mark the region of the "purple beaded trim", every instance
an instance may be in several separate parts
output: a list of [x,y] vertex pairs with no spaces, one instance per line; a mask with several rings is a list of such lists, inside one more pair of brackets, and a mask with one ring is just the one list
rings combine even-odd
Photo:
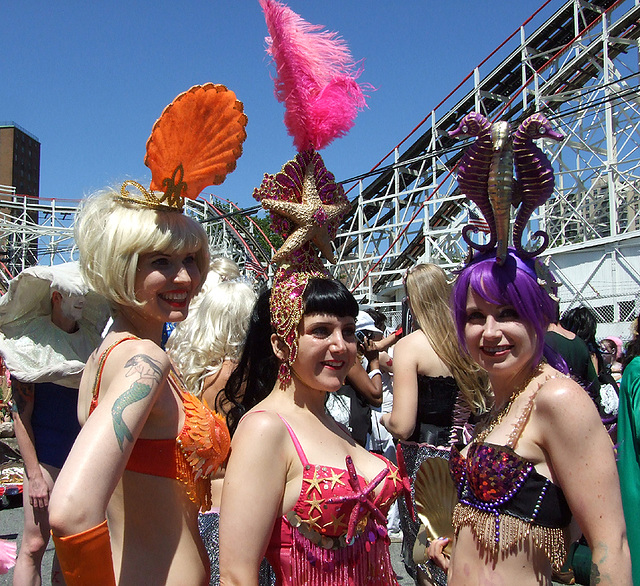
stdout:
[[[533,469],[533,464],[527,464],[525,469],[509,492],[501,498],[490,504],[478,499],[473,492],[467,480],[467,475],[465,470],[463,479],[459,486],[458,495],[460,503],[464,504],[485,512],[493,514],[495,519],[495,542],[498,546],[500,539],[500,508],[513,498],[520,489]],[[542,499],[548,486],[546,483],[545,486],[534,508],[534,515],[533,520],[537,514]],[[468,496],[463,496],[464,491],[468,493]],[[468,488],[467,492],[464,488]]]

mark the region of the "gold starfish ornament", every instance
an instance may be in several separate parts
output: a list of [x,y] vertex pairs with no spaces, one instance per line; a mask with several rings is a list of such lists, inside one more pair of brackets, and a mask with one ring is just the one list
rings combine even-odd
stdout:
[[273,230],[282,235],[285,241],[272,260],[277,263],[282,263],[287,260],[297,264],[294,253],[299,250],[307,243],[312,243],[326,259],[333,263],[335,259],[331,246],[331,240],[335,237],[339,221],[350,208],[350,204],[341,185],[335,182],[333,174],[328,171],[319,153],[311,150],[299,153],[282,167],[281,171],[275,175],[266,175],[260,187],[254,191],[254,198],[261,202],[263,207],[271,212]]
[[306,242],[312,242],[329,262],[334,263],[335,259],[331,245],[329,230],[333,223],[337,222],[349,209],[350,204],[346,201],[335,204],[324,204],[319,196],[315,181],[314,169],[308,167],[305,174],[301,203],[280,200],[266,199],[262,201],[263,208],[284,216],[295,223],[296,227],[272,259],[275,262],[282,262],[289,254],[298,249]]
[[254,198],[261,202],[264,208],[270,211],[273,229],[286,240],[272,260],[280,265],[275,277],[270,300],[271,320],[276,333],[289,349],[288,359],[280,365],[279,378],[282,385],[287,385],[291,382],[290,364],[295,361],[297,353],[297,328],[304,312],[303,294],[310,279],[331,278],[315,248],[330,262],[335,262],[330,240],[335,238],[339,221],[349,209],[350,205],[341,185],[335,182],[334,176],[326,168],[320,154],[313,150],[307,150],[299,153],[284,165],[279,173],[265,176],[259,188],[254,191]]

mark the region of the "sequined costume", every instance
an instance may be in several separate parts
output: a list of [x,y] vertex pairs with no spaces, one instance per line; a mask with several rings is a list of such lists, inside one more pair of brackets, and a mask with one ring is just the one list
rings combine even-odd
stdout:
[[[198,520],[199,530],[210,561],[210,586],[219,586],[220,582],[219,553],[219,510],[214,509],[198,515]],[[275,573],[265,558],[263,560],[260,567],[258,579],[259,586],[275,586],[276,582]]]
[[[218,469],[226,459],[229,451],[230,437],[225,423],[221,417],[207,408],[194,396],[187,391],[178,375],[171,369],[167,381],[170,387],[179,397],[184,408],[185,416],[183,427],[177,438],[155,439],[137,438],[125,469],[139,473],[176,479],[184,485],[187,494],[191,500],[205,510],[211,507],[211,496],[210,475]],[[106,359],[112,350],[120,343],[137,338],[130,336],[118,340],[106,349],[101,356],[92,394],[90,413],[94,410],[98,403],[99,388]]]
[[[351,458],[347,456],[347,468],[343,469],[309,463],[297,437],[287,422],[280,416],[287,428],[303,467],[302,487],[296,506],[285,515],[276,519],[266,556],[276,573],[278,584],[318,586],[333,586],[339,584],[369,584],[373,586],[398,585],[391,563],[386,523],[386,515],[391,505],[404,488],[396,467],[382,456],[378,456],[387,466],[369,483],[355,472]],[[381,484],[379,492],[375,496],[372,489]]]
[[[415,510],[415,482],[417,473],[421,465],[426,459],[435,457],[449,460],[449,445],[451,439],[459,393],[454,377],[434,377],[418,374],[418,405],[415,429],[409,441],[400,442],[406,468],[406,474],[410,478],[413,506]],[[404,562],[408,573],[415,579],[417,571],[413,556],[413,551],[420,524],[418,519],[413,519],[404,500],[399,499],[401,529],[403,534],[402,550]],[[435,565],[428,562],[429,567],[426,571],[432,576],[437,584],[446,584],[446,574]],[[457,442],[458,436],[456,431],[454,438]]]
[[533,463],[524,459],[515,452],[515,447],[527,421],[537,394],[537,389],[532,395],[513,429],[505,446],[496,445],[486,442],[472,442],[465,458],[455,446],[451,450],[450,471],[458,490],[459,502],[454,510],[453,521],[456,537],[462,527],[469,526],[475,538],[484,549],[495,555],[500,551],[512,551],[530,537],[535,547],[543,551],[554,569],[559,571],[566,558],[567,551],[568,527],[571,520],[571,512],[561,488],[536,471]]

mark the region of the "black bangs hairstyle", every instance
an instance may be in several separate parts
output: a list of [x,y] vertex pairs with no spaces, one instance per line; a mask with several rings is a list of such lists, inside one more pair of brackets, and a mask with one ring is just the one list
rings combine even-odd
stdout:
[[[271,290],[267,289],[259,295],[251,315],[242,354],[236,368],[232,373],[225,387],[218,395],[216,402],[226,414],[227,425],[232,435],[243,415],[266,397],[276,385],[280,362],[272,351],[271,342],[272,327],[269,302]],[[321,313],[343,317],[350,316],[355,319],[358,313],[358,304],[349,290],[340,281],[318,278],[309,280],[304,293],[305,314]]]
[[359,310],[358,304],[352,294],[342,282],[332,279],[313,278],[309,280],[304,293],[304,300],[305,314],[321,313],[343,317],[351,316],[355,319],[357,317]]

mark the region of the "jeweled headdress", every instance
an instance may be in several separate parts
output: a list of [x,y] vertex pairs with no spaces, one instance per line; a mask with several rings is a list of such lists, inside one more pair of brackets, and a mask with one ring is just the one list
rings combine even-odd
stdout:
[[[275,175],[266,174],[260,187],[254,190],[254,196],[271,214],[273,229],[284,237],[285,242],[272,259],[280,265],[275,278],[270,301],[272,325],[289,350],[289,363],[294,362],[297,352],[297,328],[304,312],[303,295],[310,278],[331,278],[315,248],[330,262],[335,262],[330,242],[335,238],[338,224],[350,206],[342,187],[327,169],[318,151],[328,145],[333,139],[345,135],[352,126],[358,110],[365,106],[363,87],[356,82],[359,73],[345,43],[334,33],[323,31],[321,26],[309,24],[286,6],[274,0],[260,0],[270,35],[267,39],[267,50],[276,64],[275,97],[285,104],[285,124],[299,153]],[[282,365],[279,377],[283,384],[290,382],[289,364]]]
[[[237,100],[235,94],[223,85],[208,83],[194,87],[177,96],[172,103],[165,108],[161,116],[155,123],[150,137],[147,141],[145,163],[152,171],[152,179],[149,191],[135,181],[126,181],[122,187],[120,197],[127,202],[162,210],[182,211],[185,197],[195,199],[206,186],[220,185],[229,173],[235,169],[237,160],[242,153],[242,144],[246,138],[247,118],[243,111],[243,104]],[[133,186],[138,192],[130,193],[127,186]]]
[[534,143],[535,138],[548,138],[557,141],[564,139],[563,135],[553,130],[548,120],[541,114],[535,114],[524,120],[512,135],[509,123],[502,121],[491,124],[480,113],[472,112],[464,117],[451,136],[476,136],[476,141],[464,154],[458,167],[458,184],[462,192],[479,208],[487,223],[490,237],[486,244],[474,243],[469,236],[470,231],[478,232],[478,226],[467,225],[461,235],[470,248],[486,254],[495,249],[497,262],[503,264],[507,255],[509,246],[511,206],[518,207],[513,228],[513,245],[518,255],[524,259],[531,258],[543,252],[548,245],[548,234],[542,230],[536,231],[532,236],[543,240],[536,250],[526,250],[522,241],[525,227],[535,208],[543,204],[552,195],[554,187],[554,173],[548,158]]

